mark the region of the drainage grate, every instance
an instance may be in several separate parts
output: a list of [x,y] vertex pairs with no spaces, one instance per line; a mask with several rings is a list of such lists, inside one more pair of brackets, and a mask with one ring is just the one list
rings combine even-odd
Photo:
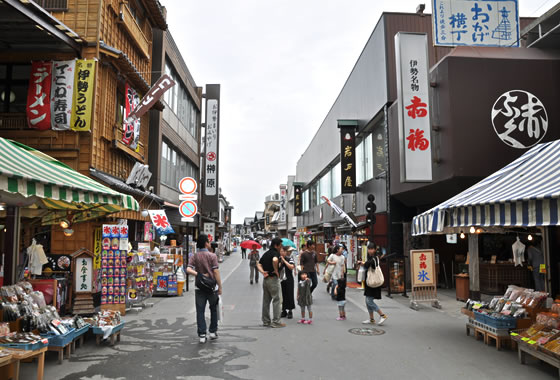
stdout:
[[353,328],[348,331],[352,334],[364,336],[370,336],[381,335],[385,333],[385,331],[377,328]]

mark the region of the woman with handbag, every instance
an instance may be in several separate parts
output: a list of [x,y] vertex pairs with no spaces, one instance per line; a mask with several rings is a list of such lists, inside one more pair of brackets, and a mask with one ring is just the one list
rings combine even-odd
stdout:
[[375,324],[374,313],[377,312],[380,316],[379,325],[383,324],[387,318],[387,314],[386,316],[375,302],[375,300],[381,299],[381,288],[383,284],[383,276],[379,265],[379,261],[382,256],[378,254],[378,251],[374,243],[370,242],[367,248],[368,256],[365,263],[357,262],[364,265],[366,275],[366,279],[364,285],[364,292],[366,304],[370,319],[362,322],[364,324]]

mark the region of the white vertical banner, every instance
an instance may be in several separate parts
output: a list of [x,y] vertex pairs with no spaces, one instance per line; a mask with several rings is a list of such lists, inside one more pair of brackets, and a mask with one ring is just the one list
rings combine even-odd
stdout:
[[213,196],[217,195],[217,183],[218,135],[218,99],[210,99],[207,101],[206,118],[206,144],[205,169],[205,194],[209,196]]
[[75,60],[69,60],[67,61],[54,61],[52,69],[51,102],[51,124],[53,130],[70,130],[70,121],[72,112],[75,66]]
[[428,72],[429,68],[428,53],[428,39],[426,34],[400,32],[395,35],[398,105],[399,143],[401,182],[432,182],[432,165],[430,115],[429,84]]

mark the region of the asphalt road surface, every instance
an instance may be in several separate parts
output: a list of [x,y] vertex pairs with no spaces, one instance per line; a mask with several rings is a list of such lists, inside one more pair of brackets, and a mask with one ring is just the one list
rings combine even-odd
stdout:
[[[360,321],[368,318],[362,292],[358,289],[347,289],[346,321],[336,321],[338,313],[336,304],[326,292],[324,284],[320,283],[314,294],[314,320],[312,325],[297,325],[298,309],[293,319],[285,321],[288,327],[277,329],[261,327],[261,283],[250,286],[248,260],[242,260],[239,253],[233,253],[220,266],[224,283],[224,323],[219,328],[219,339],[202,344],[198,343],[194,307],[194,293],[192,289],[182,297],[152,298],[153,307],[127,313],[121,342],[113,347],[103,344],[97,347],[92,337],[68,360],[58,366],[56,353],[48,353],[45,368],[45,379],[80,380],[131,379],[389,379],[407,378],[418,379],[552,379],[559,373],[549,366],[530,360],[528,365],[519,365],[516,352],[505,350],[499,351],[465,335],[465,317],[452,310],[448,312],[425,307],[418,311],[410,309],[402,297],[385,298],[378,303],[389,318],[383,327],[376,327],[378,335],[367,335]],[[21,367],[21,379],[34,379],[36,364],[23,363]],[[351,334],[352,328],[365,335]]]

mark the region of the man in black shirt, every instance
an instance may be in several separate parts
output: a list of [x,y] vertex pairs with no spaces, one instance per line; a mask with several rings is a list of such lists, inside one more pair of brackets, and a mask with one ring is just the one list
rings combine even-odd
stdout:
[[[263,325],[269,327],[285,327],[285,323],[281,323],[281,307],[282,301],[281,288],[279,276],[279,260],[282,241],[279,237],[271,240],[271,248],[263,254],[257,265],[258,270],[263,276],[263,294],[262,317]],[[273,306],[273,319],[270,318],[270,305],[271,301]]]

